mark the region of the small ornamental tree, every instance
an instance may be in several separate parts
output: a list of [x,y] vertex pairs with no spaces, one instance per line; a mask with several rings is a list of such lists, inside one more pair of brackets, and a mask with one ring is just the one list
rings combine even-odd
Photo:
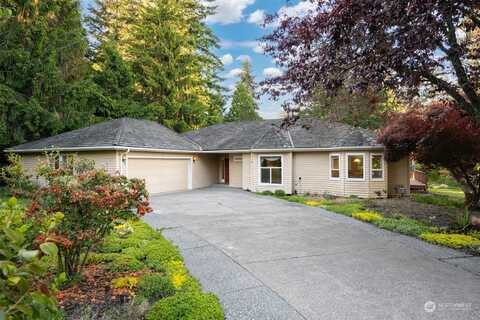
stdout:
[[50,241],[58,245],[58,272],[65,272],[70,279],[77,274],[91,249],[102,241],[112,230],[118,220],[130,219],[142,216],[146,213],[151,211],[148,201],[148,195],[143,181],[138,179],[129,179],[123,176],[112,176],[104,170],[94,169],[91,163],[70,156],[64,165],[56,169],[50,165],[51,161],[47,161],[39,167],[39,175],[45,179],[47,184],[36,193],[27,213],[34,219],[42,220],[59,212],[63,213],[64,218],[58,225],[36,240],[40,242]]
[[386,160],[394,161],[412,153],[414,158],[428,167],[440,166],[448,169],[461,186],[465,194],[465,203],[468,208],[474,208],[478,206],[480,199],[480,124],[464,111],[453,104],[437,102],[433,104],[423,112],[413,111],[397,116],[380,132],[378,141],[386,146]]

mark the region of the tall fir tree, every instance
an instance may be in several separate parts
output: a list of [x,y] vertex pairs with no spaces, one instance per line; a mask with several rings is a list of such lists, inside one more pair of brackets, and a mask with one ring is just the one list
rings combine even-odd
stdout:
[[7,146],[87,125],[94,121],[93,110],[97,98],[95,85],[88,79],[89,65],[85,58],[87,43],[86,32],[82,26],[79,2],[72,0],[37,1],[33,0],[2,1],[2,11],[9,13],[0,20],[0,146]]
[[89,19],[89,25],[95,36],[96,51],[108,42],[115,43],[117,51],[126,63],[131,67],[134,83],[136,100],[140,106],[137,110],[137,114],[142,114],[178,131],[184,131],[205,126],[222,121],[223,99],[217,74],[222,65],[211,49],[217,46],[218,40],[211,29],[205,24],[204,19],[211,11],[197,0],[162,0],[140,1],[112,0],[99,0]]
[[239,80],[236,85],[232,99],[231,106],[224,119],[229,122],[234,121],[242,121],[257,120],[261,119],[257,111],[259,106],[256,102],[255,85],[255,81],[251,71],[251,66],[248,60],[243,62],[242,69],[242,73]]

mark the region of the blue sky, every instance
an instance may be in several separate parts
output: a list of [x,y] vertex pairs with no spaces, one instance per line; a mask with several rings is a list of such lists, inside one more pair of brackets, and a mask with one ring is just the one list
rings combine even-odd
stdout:
[[[311,4],[307,1],[291,0],[214,0],[212,4],[217,6],[216,13],[207,18],[207,22],[212,28],[220,41],[221,48],[214,51],[224,63],[224,71],[220,74],[224,78],[223,85],[227,88],[232,89],[239,77],[242,59],[249,59],[252,65],[252,70],[257,83],[269,76],[277,75],[282,72],[275,64],[272,58],[264,55],[258,43],[258,39],[272,31],[271,27],[264,28],[260,25],[265,14],[280,13],[281,16],[288,15],[301,15],[311,8]],[[281,110],[281,103],[286,97],[278,101],[271,101],[269,96],[262,96],[258,102],[261,116],[265,118],[279,118]],[[91,0],[82,0],[83,8],[90,6]],[[227,95],[233,94],[231,90]]]

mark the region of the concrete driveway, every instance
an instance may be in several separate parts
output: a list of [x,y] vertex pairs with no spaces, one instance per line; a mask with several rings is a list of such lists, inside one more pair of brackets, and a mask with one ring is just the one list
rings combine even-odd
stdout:
[[164,234],[180,248],[191,273],[200,280],[205,290],[214,292],[219,296],[228,319],[237,320],[358,319],[480,319],[480,257],[466,257],[463,253],[427,244],[418,240],[378,229],[370,225],[317,208],[305,206],[229,188],[216,187],[200,190],[156,196],[151,199],[155,213],[146,216],[145,220],[153,226],[165,228]]

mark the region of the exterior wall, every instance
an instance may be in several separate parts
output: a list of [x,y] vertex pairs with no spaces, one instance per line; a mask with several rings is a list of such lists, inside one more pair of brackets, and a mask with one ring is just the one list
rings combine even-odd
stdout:
[[242,189],[246,190],[250,190],[252,189],[251,184],[251,154],[247,153],[243,154],[242,155]]
[[[250,185],[250,190],[256,192],[282,190],[286,193],[289,194],[293,193],[292,178],[293,157],[291,152],[287,152],[283,153],[250,153],[250,174],[251,178]],[[278,155],[282,156],[282,185],[264,185],[260,183],[260,179],[259,160],[261,155]]]
[[243,161],[243,155],[241,154],[229,154],[229,184],[231,187],[242,188],[243,186],[243,165],[242,167]]
[[405,188],[406,194],[410,193],[409,163],[409,159],[410,158],[406,157],[396,162],[388,162],[388,196],[400,196],[399,188]]
[[219,182],[219,173],[218,169],[220,166],[219,156],[215,155],[200,154],[196,156],[196,159],[193,163],[193,188],[200,188],[207,187]]
[[[375,152],[362,151],[360,152],[306,152],[294,153],[293,179],[295,191],[301,194],[306,193],[324,194],[325,193],[338,196],[356,196],[364,198],[386,196],[387,186],[387,165],[384,161],[384,180],[371,180],[370,163],[370,155]],[[359,153],[364,155],[364,159],[365,173],[364,180],[350,180],[346,178],[347,158],[348,153]],[[330,179],[330,154],[334,154],[339,155],[340,173],[340,177],[336,179]]]
[[[119,168],[116,151],[98,151],[94,152],[89,152],[69,153],[78,155],[80,158],[87,159],[95,161],[95,167],[100,168],[107,170],[111,174],[116,174]],[[22,163],[25,169],[28,173],[33,175],[39,162],[45,159],[45,155],[36,153],[38,154],[21,154],[22,158]]]

